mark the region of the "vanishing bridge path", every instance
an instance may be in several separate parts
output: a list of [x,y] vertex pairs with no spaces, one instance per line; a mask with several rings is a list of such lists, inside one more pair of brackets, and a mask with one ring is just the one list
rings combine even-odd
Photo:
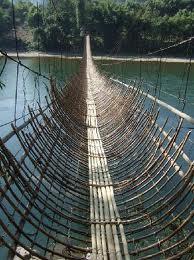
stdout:
[[[0,258],[5,259],[105,259],[115,260],[126,259],[193,259],[193,224],[193,179],[194,165],[192,160],[184,151],[191,131],[183,135],[181,131],[185,120],[192,123],[193,119],[148,94],[141,91],[139,86],[135,83],[128,86],[116,80],[111,79],[99,72],[92,59],[89,36],[86,36],[83,59],[79,71],[62,90],[58,89],[55,81],[51,80],[50,96],[44,109],[40,107],[38,111],[34,111],[29,108],[29,119],[19,126],[12,125],[12,131],[0,139]],[[179,119],[177,125],[172,127],[168,120],[160,120],[158,105],[162,106]],[[15,157],[9,148],[13,138],[21,148]]]
[[[123,225],[119,224],[120,218],[114,196],[113,183],[108,169],[108,165],[101,138],[99,129],[95,102],[92,93],[92,89],[98,89],[98,83],[102,86],[106,84],[97,72],[93,63],[90,48],[89,36],[86,39],[86,48],[85,52],[86,66],[87,98],[87,116],[86,120],[88,140],[89,172],[90,196],[90,219],[93,223],[91,227],[92,244],[93,254],[96,254],[98,258],[103,259],[122,259],[122,252],[124,252],[124,258],[129,259],[126,237],[125,237]],[[121,235],[121,241],[120,241],[117,230],[117,225]],[[122,251],[120,247],[121,243],[124,246]],[[95,222],[99,222],[101,224],[95,224]],[[114,223],[118,221],[118,225]],[[107,225],[103,225],[105,221]]]

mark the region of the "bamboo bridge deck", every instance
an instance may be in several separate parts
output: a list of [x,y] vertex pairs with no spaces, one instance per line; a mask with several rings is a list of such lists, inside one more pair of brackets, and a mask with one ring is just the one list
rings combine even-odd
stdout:
[[[103,86],[106,82],[99,78],[92,61],[92,59],[90,51],[89,38],[87,38],[86,51],[86,68],[87,90],[87,116],[86,120],[88,141],[88,154],[89,174],[90,196],[90,210],[91,230],[93,257],[100,259],[122,259],[122,252],[124,252],[124,258],[129,259],[127,243],[124,231],[123,225],[119,224],[120,218],[118,210],[115,202],[113,184],[108,168],[108,164],[98,126],[98,122],[95,102],[92,93],[92,89],[96,87],[99,83]],[[117,225],[119,229],[121,237],[121,241],[120,241],[117,230]],[[119,248],[122,241],[123,249]],[[94,223],[98,221],[98,225]],[[103,222],[107,222],[105,226]],[[114,224],[117,222],[118,220],[118,224]]]
[[[30,118],[20,126],[12,125],[13,130],[0,140],[0,200],[0,252],[8,259],[84,259],[103,260],[140,259],[192,259],[194,246],[193,241],[193,179],[194,165],[192,161],[183,151],[190,134],[180,135],[181,128],[185,116],[179,113],[180,119],[176,127],[171,129],[166,129],[167,119],[160,126],[157,121],[160,116],[156,103],[156,98],[147,103],[148,96],[135,85],[128,87],[101,74],[93,62],[91,53],[89,36],[86,36],[84,54],[79,73],[75,75],[63,90],[58,90],[55,81],[51,80],[50,100],[44,110],[40,107],[37,113],[30,109]],[[15,138],[22,149],[16,158],[9,150],[9,142]]]

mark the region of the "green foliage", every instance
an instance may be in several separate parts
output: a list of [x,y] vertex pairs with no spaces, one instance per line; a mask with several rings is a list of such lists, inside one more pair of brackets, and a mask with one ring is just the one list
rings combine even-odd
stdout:
[[7,0],[0,0],[0,36],[1,38],[3,34],[11,29],[11,21],[12,23],[11,16],[11,5],[9,1]]
[[20,24],[27,22],[27,20],[30,9],[33,6],[31,2],[23,0],[20,0],[16,2],[15,7],[15,15],[17,19],[17,22]]
[[[27,26],[33,34],[33,40],[32,47],[44,50],[55,50],[53,51],[68,50],[74,47],[79,47],[82,40],[79,32],[86,31],[92,35],[93,47],[94,50],[107,52],[114,49],[125,52],[135,52],[142,51],[142,49],[149,50],[164,46],[194,35],[194,0],[127,0],[66,0],[48,1],[47,6],[35,6],[28,0],[18,0],[15,5],[16,23],[17,26]],[[11,32],[12,26],[12,15],[11,2],[8,0],[0,0],[0,36],[5,35],[7,31]]]
[[[4,48],[14,48],[15,46],[15,40],[13,36],[13,15],[14,13],[16,27],[22,31],[23,31],[23,27],[28,26],[27,19],[28,14],[30,6],[32,6],[32,4],[27,0],[26,1],[22,0],[17,1],[14,6],[14,11],[12,8],[12,4],[10,0],[0,0],[0,46]],[[18,37],[18,42],[23,48],[25,45],[20,37]]]
[[37,28],[43,26],[43,16],[40,8],[33,6],[32,5],[29,9],[28,14],[27,12],[28,25],[32,28]]

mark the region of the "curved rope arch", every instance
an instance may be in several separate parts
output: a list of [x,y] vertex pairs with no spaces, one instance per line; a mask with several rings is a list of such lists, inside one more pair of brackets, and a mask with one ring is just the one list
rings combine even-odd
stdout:
[[[193,178],[194,166],[192,161],[184,152],[184,148],[190,135],[190,131],[183,136],[181,130],[184,119],[180,119],[176,126],[168,127],[169,121],[168,117],[159,125],[161,115],[156,98],[149,100],[149,92],[143,94],[139,85],[135,81],[128,86],[112,80],[99,72],[92,61],[89,36],[87,36],[84,53],[79,72],[70,81],[64,89],[58,90],[55,80],[51,79],[50,99],[44,109],[39,106],[38,111],[34,111],[29,108],[29,119],[20,126],[12,125],[12,131],[0,140],[0,192],[1,196],[0,217],[1,246],[9,248],[9,253],[12,258],[17,256],[24,260],[26,255],[40,259],[152,259],[156,258],[175,259],[182,257],[192,258],[193,248]],[[17,138],[22,150],[21,156],[16,159],[9,150],[7,144],[13,136]]]

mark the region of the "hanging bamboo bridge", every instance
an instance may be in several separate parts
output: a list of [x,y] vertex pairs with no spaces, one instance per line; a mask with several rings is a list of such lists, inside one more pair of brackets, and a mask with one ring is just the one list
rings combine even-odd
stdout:
[[[46,108],[39,107],[39,111],[35,112],[29,108],[30,118],[19,126],[12,124],[12,130],[0,140],[0,251],[7,249],[8,253],[7,259],[100,259],[114,260],[129,259],[193,259],[193,224],[193,180],[194,166],[193,162],[184,151],[190,132],[183,136],[180,132],[184,119],[192,122],[192,118],[144,92],[135,84],[128,86],[116,80],[111,79],[99,72],[92,59],[89,36],[86,36],[84,54],[79,71],[71,80],[63,90],[58,89],[55,80],[51,80],[51,88]],[[167,108],[177,115],[180,119],[175,128],[166,129],[168,118],[160,126],[158,122],[159,115],[158,104]],[[15,157],[8,148],[8,144],[14,137],[21,148],[20,154]]]

